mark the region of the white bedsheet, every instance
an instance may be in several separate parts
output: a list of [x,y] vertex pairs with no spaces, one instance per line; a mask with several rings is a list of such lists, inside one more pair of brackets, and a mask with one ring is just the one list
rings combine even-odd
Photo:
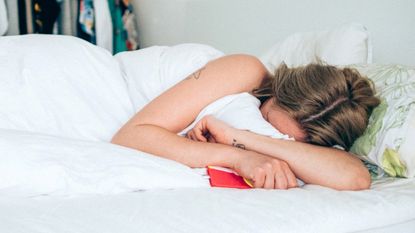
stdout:
[[134,232],[284,232],[351,232],[383,227],[415,219],[415,179],[396,179],[373,183],[372,190],[356,192],[347,191],[340,192],[318,186],[308,185],[301,189],[281,190],[243,190],[212,188],[186,188],[167,190],[152,190],[112,195],[87,195],[74,198],[39,196],[35,198],[20,198],[7,195],[7,190],[0,190],[0,232],[16,233],[25,232],[38,233],[75,232],[79,233]]

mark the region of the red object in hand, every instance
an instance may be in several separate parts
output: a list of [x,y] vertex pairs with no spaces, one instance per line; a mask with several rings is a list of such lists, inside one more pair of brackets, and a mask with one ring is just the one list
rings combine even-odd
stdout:
[[250,181],[246,179],[245,179],[237,174],[232,170],[225,168],[213,166],[208,166],[207,168],[207,172],[210,177],[210,183],[212,187],[224,187],[231,188],[248,189],[253,187]]

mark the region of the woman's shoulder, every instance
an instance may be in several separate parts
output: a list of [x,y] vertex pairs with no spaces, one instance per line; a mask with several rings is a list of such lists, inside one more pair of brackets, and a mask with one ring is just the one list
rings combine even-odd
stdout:
[[224,66],[223,70],[230,70],[232,73],[230,78],[234,82],[238,82],[241,86],[242,90],[239,92],[251,92],[255,89],[259,88],[265,79],[269,78],[269,73],[261,61],[256,57],[252,55],[246,54],[234,54],[232,55],[227,55],[222,61]]

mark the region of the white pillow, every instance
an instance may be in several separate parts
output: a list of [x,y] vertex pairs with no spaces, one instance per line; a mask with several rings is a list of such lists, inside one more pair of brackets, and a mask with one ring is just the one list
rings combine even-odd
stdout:
[[14,36],[0,37],[0,128],[22,130],[75,138],[83,139],[108,141],[123,124],[135,113],[120,68],[109,52],[78,38],[67,36],[45,35],[26,35],[24,36]]
[[330,65],[344,65],[364,63],[371,63],[372,58],[371,51],[371,45],[369,39],[369,35],[365,27],[359,24],[350,24],[332,30],[303,33],[297,33],[274,45],[265,54],[261,56],[261,60],[271,73],[283,62],[289,66],[293,67],[315,62],[319,59]]
[[85,141],[25,132],[21,131],[0,129],[0,190],[7,191],[7,193],[25,196],[49,194],[48,195],[102,194],[112,194],[124,192],[129,192],[146,189],[188,187],[209,187],[208,180],[188,167],[176,162],[135,150],[104,142]]
[[204,108],[199,114],[193,123],[178,134],[182,136],[185,136],[187,132],[193,128],[197,122],[199,122],[205,115],[212,115],[233,127],[238,129],[250,131],[261,135],[268,136],[273,138],[291,140],[295,140],[287,135],[283,134],[276,129],[268,122],[263,118],[259,108],[260,106],[260,101],[255,97],[246,92],[238,94],[230,95],[221,98],[213,102]]

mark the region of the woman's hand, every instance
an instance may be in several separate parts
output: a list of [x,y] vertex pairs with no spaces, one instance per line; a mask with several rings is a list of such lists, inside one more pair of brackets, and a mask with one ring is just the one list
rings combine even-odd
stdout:
[[298,186],[296,178],[294,174],[291,170],[288,164],[284,161],[252,151],[242,149],[244,149],[242,144],[235,144],[234,138],[238,132],[238,130],[232,127],[210,115],[207,115],[200,120],[186,135],[191,140],[206,142],[213,142],[228,145],[230,145],[241,148],[236,150],[237,155],[232,168],[241,176],[252,181],[255,188],[278,189],[286,189],[296,187]]
[[211,142],[223,144],[228,145],[232,145],[233,136],[236,132],[238,130],[230,126],[224,122],[218,119],[211,115],[206,115],[187,133],[186,137],[192,140],[206,142]]
[[254,152],[241,150],[241,155],[237,161],[236,160],[235,165],[233,168],[238,174],[252,181],[255,188],[276,189],[286,189],[291,188],[298,187],[296,177],[290,168],[288,164],[284,161]]

